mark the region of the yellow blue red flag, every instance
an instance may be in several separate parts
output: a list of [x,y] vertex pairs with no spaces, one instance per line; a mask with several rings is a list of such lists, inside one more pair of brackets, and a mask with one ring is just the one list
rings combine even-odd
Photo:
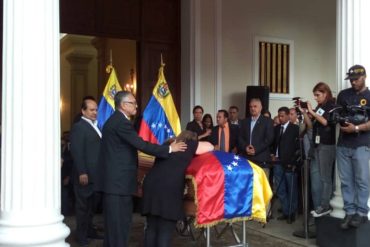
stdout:
[[213,151],[194,157],[186,171],[186,177],[192,180],[195,192],[196,218],[195,223],[197,227],[202,227],[211,226],[221,222],[230,222],[246,220],[254,220],[265,223],[266,221],[266,213],[267,207],[272,196],[272,192],[267,179],[263,170],[252,162],[235,154],[218,151]]
[[159,69],[158,78],[156,85],[153,90],[152,96],[148,104],[145,109],[143,114],[143,118],[141,122],[139,134],[144,140],[152,143],[161,144],[166,140],[173,137],[177,136],[181,132],[181,128],[180,121],[177,111],[167,83],[164,74],[164,64],[162,63]]
[[119,91],[123,91],[118,81],[114,67],[110,65],[108,65],[106,69],[106,72],[111,74],[110,75],[106,85],[101,99],[98,108],[98,127],[101,129],[109,117],[114,113],[115,109],[114,102],[114,98],[115,94]]

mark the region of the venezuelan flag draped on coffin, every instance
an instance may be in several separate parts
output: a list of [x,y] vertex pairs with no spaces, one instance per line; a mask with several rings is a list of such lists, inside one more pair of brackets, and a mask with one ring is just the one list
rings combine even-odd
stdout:
[[195,193],[194,197],[196,208],[196,217],[195,226],[200,227],[211,226],[224,221],[230,222],[246,220],[255,220],[266,223],[266,208],[272,196],[272,192],[267,179],[263,170],[255,164],[246,159],[234,154],[218,151],[214,151],[198,156],[196,156],[188,167],[186,173],[186,177],[192,180]]

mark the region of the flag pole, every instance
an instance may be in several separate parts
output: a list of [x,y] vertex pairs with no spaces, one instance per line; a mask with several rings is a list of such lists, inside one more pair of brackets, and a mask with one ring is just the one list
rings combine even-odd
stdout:
[[163,57],[161,52],[161,67],[164,67],[165,65],[163,61]]
[[108,74],[112,71],[113,67],[113,62],[112,53],[112,49],[110,49],[109,62],[109,63],[106,68],[106,73],[108,73]]

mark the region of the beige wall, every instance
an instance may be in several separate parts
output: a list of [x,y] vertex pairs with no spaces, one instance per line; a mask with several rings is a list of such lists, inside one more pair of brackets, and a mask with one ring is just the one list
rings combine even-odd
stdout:
[[[61,132],[70,130],[73,118],[79,111],[82,98],[87,95],[94,96],[99,103],[102,92],[98,92],[98,50],[91,44],[95,37],[75,35],[65,35],[61,40],[60,70],[61,78],[61,99],[62,103],[61,112]],[[110,49],[112,52],[113,62],[117,75],[119,81],[122,87],[131,81],[130,70],[133,69],[136,75],[136,41],[117,39],[105,39],[104,46],[106,52],[105,57],[105,61],[109,61]],[[105,86],[106,81],[102,82]],[[105,73],[103,70],[99,73]]]
[[[234,104],[240,107],[240,111],[244,116],[245,108],[245,89],[247,85],[253,85],[253,44],[255,36],[266,36],[294,41],[294,95],[313,100],[311,90],[318,81],[328,82],[333,91],[337,91],[335,82],[336,72],[336,0],[321,1],[273,0],[206,0],[193,6],[200,6],[199,20],[195,20],[194,30],[198,29],[199,36],[193,39],[199,39],[199,61],[195,60],[196,67],[194,71],[200,71],[199,79],[195,79],[194,84],[200,83],[200,102],[205,108],[205,112],[214,111],[216,105],[226,108],[230,105]],[[288,100],[282,100],[270,99],[270,110],[274,116],[280,106],[291,106],[292,102]],[[221,99],[216,99],[214,89],[218,86],[215,82],[217,72],[221,77],[222,84],[218,87],[222,92]],[[182,38],[182,42],[192,42],[192,37],[185,34]],[[216,56],[220,58],[219,67],[215,60]],[[217,48],[217,41],[220,45],[221,49]],[[219,19],[221,24],[217,27]],[[189,8],[194,14],[194,9]],[[181,73],[193,73],[185,71]]]
[[204,113],[209,113],[213,116],[215,116],[216,108],[215,110],[216,86],[216,79],[215,74],[216,70],[215,63],[215,46],[216,44],[214,38],[215,34],[214,19],[214,15],[215,7],[212,0],[202,0],[201,3],[201,10],[202,8],[201,16],[202,20],[200,24],[201,31],[200,38],[201,57],[200,66],[200,80],[201,100],[200,104],[204,107]]
[[[116,70],[117,76],[121,86],[123,88],[126,84],[131,82],[130,74],[130,70],[133,68],[136,76],[136,41],[131,40],[115,39],[106,39],[106,50],[108,54],[112,50],[113,64]],[[110,55],[106,54],[108,56]]]
[[[61,40],[60,68],[61,82],[61,91],[60,89],[62,103],[61,112],[61,132],[70,130],[71,125],[73,118],[79,111],[79,107],[84,96],[89,95],[96,97],[98,96],[97,87],[97,50],[90,44],[93,37],[73,35],[66,35]],[[71,70],[73,66],[76,66],[77,70],[74,75]],[[67,61],[72,57],[76,59]]]

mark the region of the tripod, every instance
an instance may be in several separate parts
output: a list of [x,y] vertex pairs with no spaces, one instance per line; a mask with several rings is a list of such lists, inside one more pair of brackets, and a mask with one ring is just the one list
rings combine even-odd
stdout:
[[295,172],[295,168],[291,169],[293,170],[288,170],[287,167],[286,167],[282,165],[277,162],[275,162],[277,167],[277,165],[281,166],[283,170],[278,181],[276,188],[274,191],[267,214],[267,221],[268,221],[273,218],[272,213],[272,212],[276,198],[278,195],[279,190],[284,181],[285,181],[286,177],[285,177],[287,173],[294,173],[291,176],[289,195],[289,201],[288,220],[294,220],[290,217],[292,217],[292,210],[293,196],[294,184]]
[[309,231],[309,208],[308,197],[309,197],[308,193],[308,189],[309,183],[308,184],[309,178],[309,168],[311,160],[311,159],[310,155],[307,155],[306,159],[302,159],[303,157],[303,148],[302,141],[303,143],[302,137],[300,140],[301,158],[303,161],[303,167],[304,171],[303,176],[304,184],[303,182],[304,191],[303,195],[304,205],[303,210],[304,220],[303,225],[304,223],[304,229],[302,230],[297,230],[293,232],[293,235],[297,237],[308,239],[309,238],[315,238],[316,236],[315,232]]

